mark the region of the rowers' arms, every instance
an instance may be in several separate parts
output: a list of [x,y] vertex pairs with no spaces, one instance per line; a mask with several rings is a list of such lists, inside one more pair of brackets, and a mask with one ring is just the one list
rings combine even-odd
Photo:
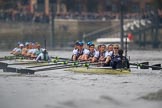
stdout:
[[105,64],[107,64],[111,61],[111,57],[109,56],[107,56],[105,62]]
[[77,56],[75,55],[76,54],[72,55],[72,61],[76,61],[77,60]]

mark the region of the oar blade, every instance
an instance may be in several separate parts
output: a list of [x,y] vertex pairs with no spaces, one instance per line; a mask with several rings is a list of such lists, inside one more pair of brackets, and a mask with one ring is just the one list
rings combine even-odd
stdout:
[[35,72],[35,70],[27,69],[18,69],[17,72],[23,74],[34,74]]
[[6,63],[0,62],[0,69],[3,69],[7,67],[9,65]]
[[5,67],[7,68],[3,68],[3,72],[15,72],[16,74],[17,70],[17,69],[13,67]]
[[24,68],[24,69],[12,67],[7,67],[3,69],[3,72],[11,72],[15,73],[28,74],[34,74],[35,70],[27,69]]
[[149,62],[143,62],[141,63],[140,64],[140,69],[149,69]]
[[158,70],[162,69],[161,66],[161,64],[155,64],[151,66],[152,70]]

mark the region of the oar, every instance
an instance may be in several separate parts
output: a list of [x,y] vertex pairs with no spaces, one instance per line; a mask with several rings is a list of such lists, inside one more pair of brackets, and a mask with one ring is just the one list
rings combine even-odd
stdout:
[[105,63],[101,62],[90,63],[90,61],[71,61],[70,59],[68,60],[63,61],[59,60],[55,60],[48,63],[49,64],[44,64],[35,66],[25,67],[28,68],[32,68],[41,67],[55,65],[66,65],[70,63],[73,63],[74,65],[83,64],[88,65],[86,66],[91,65],[97,65],[101,66]]
[[28,72],[28,71],[31,72],[35,72],[42,71],[51,70],[62,69],[76,67],[85,67],[89,68],[90,65],[96,65],[97,64],[98,66],[98,63],[82,62],[72,62],[69,64],[64,64],[58,65],[51,67],[47,67],[40,69],[33,70],[28,68],[29,69],[23,69],[19,70],[19,72],[23,71],[23,73]]
[[140,63],[140,69],[149,69],[148,65],[149,67],[149,62],[144,62]]
[[161,64],[155,64],[150,66],[149,63],[150,62],[145,62],[141,63],[130,63],[130,65],[134,65],[135,66],[140,67],[140,69],[147,69],[152,68],[152,70],[158,70],[162,69],[161,66]]
[[161,69],[161,64],[155,64],[153,65],[148,67],[152,68],[152,70],[161,70],[162,68]]
[[40,69],[31,69],[27,68],[21,69],[17,69],[15,70],[19,73],[24,73],[29,74],[27,73],[32,74],[39,71],[53,70],[59,69],[63,69],[67,68],[78,67],[82,66],[86,67],[86,65],[84,64],[76,64],[78,65],[74,64],[70,64],[68,65],[63,65],[51,67],[47,67]]
[[[69,59],[65,58],[61,58],[62,59],[66,59],[66,61],[64,60],[59,60],[61,59],[57,57],[52,57],[56,59],[52,59],[51,62],[44,61],[36,62],[36,61],[22,62],[21,61],[17,63],[10,63],[0,62],[0,69],[4,69],[7,68],[8,65],[18,65],[31,64],[35,64],[48,63],[53,63],[51,64],[47,64],[41,65],[37,66],[39,65],[35,66],[31,66],[27,68],[31,68],[34,67],[32,68],[37,67],[48,66],[53,65],[57,65],[57,62],[59,66],[59,64],[64,64],[73,63],[73,61],[72,61]],[[76,62],[75,60],[74,63],[78,64],[76,63],[79,61]],[[59,61],[60,63],[58,63]]]
[[75,65],[82,64],[87,64],[91,62],[87,61],[71,61],[68,60],[64,61],[57,61],[51,62],[47,64],[40,65],[27,67],[27,68],[31,68],[42,67],[54,65],[64,65],[71,64]]
[[56,56],[57,57],[51,57],[52,59],[59,60],[70,60],[71,61],[73,59],[65,58],[64,58]]
[[34,66],[26,67],[27,68],[32,68],[41,67],[54,65],[62,65],[70,63],[69,61],[64,61],[62,62],[50,62],[47,64],[38,65]]
[[71,64],[57,65],[50,67],[49,66],[38,69],[31,68],[33,69],[29,68],[21,68],[7,67],[8,68],[4,69],[4,73],[5,72],[9,71],[12,72],[24,73],[29,74],[27,73],[32,74],[35,72],[41,71],[52,70],[61,69],[74,67],[78,67],[83,66],[88,68],[90,64],[88,63],[81,63],[83,64],[79,63],[69,63]]
[[2,61],[6,60],[6,59],[2,57],[1,56],[0,61]]
[[131,65],[136,66],[141,68],[139,69],[149,69],[148,64],[149,66],[149,62],[144,62],[140,63],[128,63]]
[[0,60],[7,60],[20,59],[25,59],[25,57],[18,55],[20,56],[5,56],[0,58]]
[[[13,56],[3,56],[5,57],[0,57],[1,62],[2,61],[5,60],[9,60],[13,59]],[[15,57],[15,56],[14,55],[14,57]]]
[[7,67],[8,65],[9,64],[5,63],[0,62],[0,69],[3,69]]
[[6,66],[11,65],[17,65],[30,64],[36,64],[45,63],[49,63],[47,61],[43,61],[39,62],[34,61],[24,62],[26,61],[22,62],[20,61],[19,63],[19,61],[15,63],[10,63],[0,62],[0,67],[6,65],[4,66],[8,65]]

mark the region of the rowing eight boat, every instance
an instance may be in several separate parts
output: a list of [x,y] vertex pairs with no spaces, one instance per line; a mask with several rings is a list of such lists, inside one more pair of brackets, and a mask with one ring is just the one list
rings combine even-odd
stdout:
[[[87,62],[82,62],[84,63],[81,62],[77,63],[72,61],[65,63],[60,62],[52,63],[44,63],[46,62],[38,63],[34,62],[36,61],[30,60],[14,60],[12,61],[4,61],[2,62],[1,60],[0,66],[3,70],[5,72],[13,72],[32,73],[40,71],[51,70],[60,69],[64,69],[68,68],[69,71],[84,73],[99,74],[126,74],[130,73],[130,69],[113,69],[110,67],[98,67],[92,63],[88,63],[89,65],[88,64],[87,66]],[[27,64],[25,65],[23,67],[23,64]],[[22,67],[20,66],[17,65],[22,65]],[[11,66],[12,64],[14,66]],[[89,66],[90,64],[92,66]],[[9,64],[10,66],[8,66]]]
[[84,67],[75,67],[67,69],[67,71],[71,71],[80,73],[84,73],[97,74],[129,74],[130,73],[130,69],[113,69],[110,67],[88,67],[90,68]]

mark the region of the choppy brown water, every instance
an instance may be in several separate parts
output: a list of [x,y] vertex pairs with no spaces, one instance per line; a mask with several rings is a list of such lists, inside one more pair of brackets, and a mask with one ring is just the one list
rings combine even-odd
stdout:
[[[125,75],[95,75],[76,73],[66,71],[62,70],[53,70],[49,71],[39,72],[33,75],[18,75],[10,73],[0,75],[0,108],[127,108],[161,108],[162,104],[162,70],[152,71],[151,69],[145,70],[136,69],[132,69],[131,74]],[[133,62],[148,61],[152,64],[157,63],[162,63],[162,59],[161,55],[162,51],[129,51],[128,55],[131,56],[131,61]],[[59,51],[53,52],[52,51],[49,53],[55,56],[58,55],[61,57],[70,57],[71,52],[61,52]],[[9,52],[2,52],[1,56],[7,55]]]

